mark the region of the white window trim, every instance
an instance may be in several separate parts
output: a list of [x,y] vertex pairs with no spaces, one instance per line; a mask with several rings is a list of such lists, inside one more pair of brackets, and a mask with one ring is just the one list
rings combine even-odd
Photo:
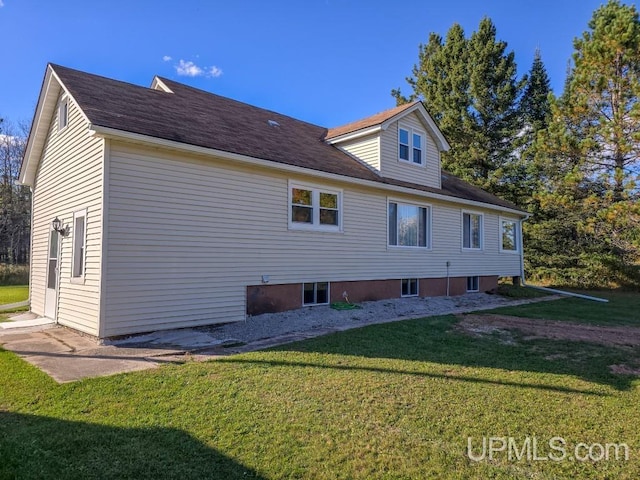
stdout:
[[[87,250],[86,246],[87,240],[87,209],[75,211],[73,215],[72,229],[72,233],[71,237],[72,243],[71,270],[71,275],[70,279],[71,283],[84,284],[86,275],[87,265]],[[84,217],[84,234],[82,239],[84,256],[83,262],[82,276],[74,276],[76,257],[76,239],[75,234],[76,218],[80,217]]]
[[[405,298],[418,297],[419,295],[419,278],[418,278],[412,277],[414,278],[404,278],[400,280],[400,284],[401,298]],[[414,294],[408,294],[406,295],[402,294],[402,282],[405,280],[415,280],[416,282],[416,293]]]
[[[467,284],[467,288],[466,292],[469,293],[476,293],[480,291],[480,276],[478,275],[469,275],[471,276],[467,276],[466,280]],[[477,280],[477,289],[473,290],[469,290],[468,288],[468,284],[469,278],[476,278]]]
[[[519,229],[518,225],[520,220],[509,218],[503,217],[499,217],[499,236],[500,252],[510,254],[520,254],[520,249],[521,241],[519,237]],[[514,224],[514,232],[515,250],[508,250],[503,248],[503,222],[510,222]]]
[[[478,252],[484,250],[484,234],[485,228],[484,223],[484,213],[476,211],[468,210],[461,210],[460,218],[461,220],[461,250],[467,252]],[[464,214],[477,215],[480,217],[480,244],[479,248],[473,247],[464,247]]]
[[[69,100],[66,95],[61,98],[58,107],[58,132],[62,131],[68,127],[69,123]],[[61,121],[63,117],[62,113],[66,105],[66,116],[64,126]]]
[[[288,227],[292,230],[303,230],[323,232],[343,233],[343,219],[344,215],[343,208],[343,189],[327,188],[321,185],[309,183],[301,183],[290,181],[288,183],[288,202],[287,206],[288,214]],[[298,222],[293,222],[292,217],[292,189],[312,190],[312,195],[314,199],[313,206],[313,215],[314,223],[310,224]],[[319,222],[320,209],[319,202],[319,193],[325,193],[337,195],[338,199],[338,226],[328,225],[321,225]]]
[[[397,151],[398,161],[406,164],[410,164],[417,167],[426,168],[426,149],[427,137],[425,131],[417,129],[405,124],[398,123],[398,129],[397,133],[398,137],[397,146]],[[409,132],[409,159],[405,160],[400,157],[400,128]],[[413,162],[413,133],[420,135],[422,140],[421,151],[422,152],[420,164]]]
[[[327,281],[308,281],[302,282],[302,307],[308,307],[325,306],[330,304],[331,294],[330,296],[331,286],[331,282]],[[313,303],[307,304],[304,300],[304,284],[313,284],[316,286],[314,287],[316,294],[317,299],[317,283],[327,283],[327,303]]]
[[[432,226],[433,208],[432,204],[420,202],[415,202],[388,197],[387,202],[386,215],[387,219],[386,226],[386,239],[388,249],[416,250],[421,251],[432,251]],[[401,204],[425,208],[427,208],[427,238],[426,236],[427,246],[415,246],[393,245],[389,244],[389,204],[391,203]]]

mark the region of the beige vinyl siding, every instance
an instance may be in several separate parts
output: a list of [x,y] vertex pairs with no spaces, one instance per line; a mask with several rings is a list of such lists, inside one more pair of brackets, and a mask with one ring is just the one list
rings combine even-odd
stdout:
[[[395,200],[428,202],[433,206],[433,250],[392,248],[387,246],[387,193],[379,189],[358,187],[345,182],[329,182],[302,174],[292,175],[218,159],[160,152],[113,142],[109,162],[109,205],[106,277],[105,336],[245,319],[246,285],[259,285],[263,275],[269,275],[271,284],[319,281],[338,281],[445,276],[447,259],[452,263],[452,275],[513,275],[519,271],[519,256],[499,254],[498,233],[498,213],[485,214],[486,249],[481,252],[466,255],[461,252],[461,215],[459,206],[418,197],[394,196]],[[343,190],[343,233],[288,229],[288,186],[290,182]]]
[[337,144],[338,147],[377,170],[380,170],[380,136],[378,132],[373,135]]
[[[60,247],[58,312],[57,321],[61,324],[98,336],[101,245],[102,188],[102,170],[103,140],[90,137],[87,121],[74,103],[69,100],[68,125],[64,130],[58,131],[57,115],[58,109],[48,130],[48,135],[34,184],[33,199],[32,251],[30,281],[32,312],[44,315],[48,249],[51,222],[57,215],[70,230],[69,234],[61,239]],[[87,208],[85,278],[83,283],[71,283],[71,272],[73,232],[73,213]]]
[[[440,167],[440,158],[438,149],[434,140],[420,120],[416,113],[412,113],[403,117],[397,122],[391,123],[387,129],[382,131],[380,138],[381,166],[381,174],[386,177],[392,178],[437,188],[441,188]],[[427,163],[424,167],[399,160],[398,143],[398,124],[421,130],[425,135],[425,146],[422,151]]]

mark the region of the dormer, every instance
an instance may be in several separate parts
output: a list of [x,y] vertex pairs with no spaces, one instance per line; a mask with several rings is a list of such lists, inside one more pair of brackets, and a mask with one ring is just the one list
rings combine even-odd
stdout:
[[369,117],[340,127],[329,129],[325,140],[369,165],[382,176],[441,189],[440,152],[449,150],[449,145],[433,120],[427,112],[422,103],[418,101],[396,107]]

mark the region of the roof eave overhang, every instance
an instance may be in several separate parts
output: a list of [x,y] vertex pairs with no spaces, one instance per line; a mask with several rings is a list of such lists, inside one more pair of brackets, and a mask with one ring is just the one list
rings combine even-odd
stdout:
[[172,150],[200,155],[213,156],[232,161],[291,173],[302,174],[330,180],[349,183],[392,192],[413,195],[418,195],[436,200],[499,211],[522,217],[527,216],[525,212],[519,210],[488,203],[471,200],[400,186],[321,171],[244,155],[211,148],[187,144],[179,142],[120,130],[91,124],[90,129],[93,134],[102,137],[158,147],[164,147]]
[[[76,104],[78,104],[66,88],[50,64],[47,67],[38,100],[19,174],[18,183],[24,185],[33,186],[42,154],[47,138],[49,126],[55,114],[59,95],[61,90],[65,91],[65,95]],[[89,122],[88,118],[82,110],[80,110],[82,116],[86,122]]]
[[414,105],[401,111],[384,121],[376,125],[361,129],[356,131],[350,132],[334,137],[326,139],[326,142],[333,145],[375,134],[385,130],[393,123],[396,122],[405,116],[415,112],[419,114],[421,122],[435,140],[439,151],[447,151],[451,148],[446,139],[434,121],[428,113],[421,102],[416,102]]
[[379,133],[382,129],[381,125],[374,125],[376,126],[369,127],[355,131],[356,132],[351,132],[327,139],[326,138],[326,142],[333,145],[356,139],[364,137],[370,135],[374,134]]

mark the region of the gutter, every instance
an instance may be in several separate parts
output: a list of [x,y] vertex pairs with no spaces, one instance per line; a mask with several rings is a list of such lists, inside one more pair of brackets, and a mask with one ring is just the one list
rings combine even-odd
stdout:
[[380,190],[406,194],[451,203],[468,205],[474,207],[503,212],[522,217],[525,212],[498,205],[431,192],[369,180],[326,172],[258,158],[211,148],[192,145],[176,141],[158,138],[146,135],[122,131],[117,129],[90,124],[89,131],[93,135],[104,138],[106,137],[141,144],[161,146],[174,150],[199,155],[214,156],[228,161],[241,162],[247,165],[253,165],[290,173],[303,174],[319,178],[363,186]]
[[[524,248],[521,248],[521,253],[520,257],[521,261],[521,274],[520,278],[521,286],[551,293],[594,301],[605,303],[609,303],[609,300],[604,298],[592,296],[550,288],[531,285],[526,284],[524,265]],[[531,215],[528,215],[519,222],[520,228],[521,247],[523,245],[522,240],[522,228],[523,222],[529,219]]]

